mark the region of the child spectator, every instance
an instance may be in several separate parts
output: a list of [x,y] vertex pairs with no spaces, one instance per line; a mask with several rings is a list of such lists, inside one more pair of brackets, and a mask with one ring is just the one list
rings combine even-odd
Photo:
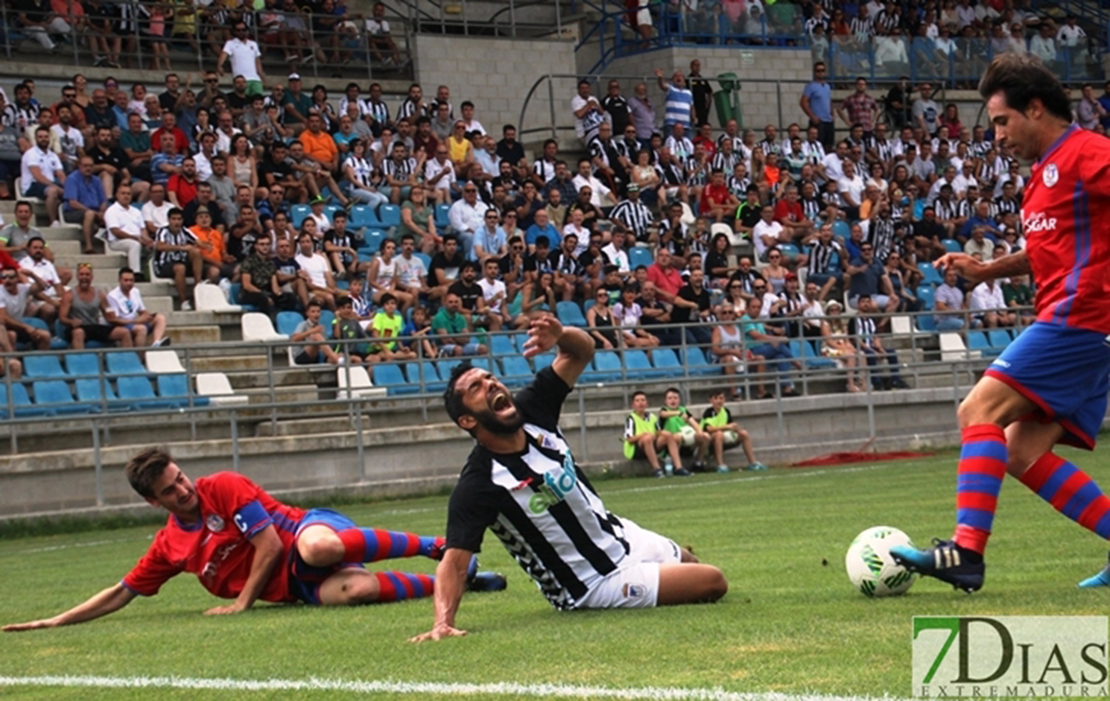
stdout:
[[388,292],[381,296],[379,311],[374,315],[370,329],[371,337],[380,341],[371,347],[371,351],[383,361],[404,360],[410,360],[416,358],[417,354],[413,349],[400,345],[396,340],[386,340],[399,338],[404,332],[404,317],[397,312],[397,298]]
[[292,342],[308,342],[295,357],[293,362],[297,365],[317,364],[320,353],[324,355],[327,361],[332,364],[341,364],[344,360],[334,352],[328,345],[325,330],[319,322],[321,315],[321,304],[315,299],[308,303],[305,312],[306,318],[296,328],[291,337]]
[[704,411],[701,421],[701,428],[710,438],[717,463],[717,472],[726,473],[730,471],[723,459],[723,451],[738,445],[743,446],[748,463],[746,470],[765,471],[766,467],[755,459],[750,434],[731,419],[731,415],[725,404],[726,393],[724,389],[715,389],[710,396],[711,406]]
[[662,430],[678,437],[681,448],[686,427],[694,430],[695,442],[693,471],[705,471],[704,461],[710,441],[709,435],[701,430],[699,424],[694,419],[685,406],[681,404],[681,394],[677,388],[672,387],[665,390],[665,404],[659,413],[659,418],[663,420]]
[[[625,424],[624,439],[624,455],[628,459],[646,458],[653,469],[653,476],[659,478],[672,474],[679,476],[691,476],[690,472],[682,467],[679,451],[680,442],[679,437],[661,430],[658,418],[649,412],[647,395],[643,392],[635,392],[632,398],[632,410]],[[657,449],[667,450],[664,463],[665,469],[659,463]]]

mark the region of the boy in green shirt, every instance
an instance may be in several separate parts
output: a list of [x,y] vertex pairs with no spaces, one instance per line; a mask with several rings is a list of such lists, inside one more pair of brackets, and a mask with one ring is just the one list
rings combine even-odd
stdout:
[[645,392],[635,392],[632,397],[632,410],[626,422],[623,439],[625,457],[630,460],[640,457],[646,458],[651,466],[655,477],[664,477],[665,473],[658,460],[658,449],[666,450],[666,462],[668,474],[672,469],[675,476],[690,476],[690,472],[682,467],[679,451],[680,439],[677,435],[661,430],[658,418],[648,410],[648,400]]
[[723,459],[723,450],[742,443],[748,463],[747,470],[761,471],[768,469],[755,458],[749,433],[732,420],[730,412],[725,406],[725,390],[719,389],[713,391],[710,397],[711,406],[704,411],[700,426],[709,436],[714,448],[715,457],[717,461],[717,472],[725,473],[730,471]]
[[688,427],[694,431],[694,462],[692,467],[694,471],[705,471],[704,461],[710,441],[710,436],[699,428],[699,424],[693,418],[685,406],[681,404],[681,394],[677,388],[672,387],[665,390],[665,406],[659,411],[659,417],[662,421],[662,430],[678,436],[680,445],[684,444],[684,429]]
[[[384,293],[379,300],[381,308],[374,316],[370,325],[370,334],[373,339],[394,339],[401,336],[404,325],[404,318],[397,311],[397,300],[395,296],[389,293]],[[417,354],[412,349],[400,346],[397,341],[391,340],[375,344],[370,348],[382,361],[407,360],[415,358]]]

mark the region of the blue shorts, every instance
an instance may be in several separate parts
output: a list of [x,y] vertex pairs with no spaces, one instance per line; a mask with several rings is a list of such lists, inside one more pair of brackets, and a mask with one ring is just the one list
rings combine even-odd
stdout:
[[[304,562],[295,546],[290,552],[289,573],[289,590],[294,597],[307,604],[320,605],[319,588],[324,581],[340,570],[353,567],[362,568],[362,563],[340,563],[326,567],[314,567]],[[298,537],[309,525],[324,525],[336,532],[357,527],[353,521],[343,514],[327,509],[312,509],[307,512],[305,517],[298,526],[296,533]]]
[[40,182],[36,181],[28,185],[23,195],[27,197],[42,199],[45,199],[47,186]]
[[1110,389],[1110,338],[1099,332],[1041,322],[1037,322],[1027,328],[990,366],[984,374],[1007,384],[1035,404],[1038,410],[1022,419],[1059,423],[1066,431],[1060,442],[1091,450],[1106,414],[1107,394]]

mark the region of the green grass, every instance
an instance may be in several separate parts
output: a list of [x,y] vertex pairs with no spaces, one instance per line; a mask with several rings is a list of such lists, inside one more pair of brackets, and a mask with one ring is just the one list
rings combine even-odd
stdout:
[[[507,592],[466,596],[457,623],[471,632],[466,638],[412,647],[405,640],[431,627],[430,600],[350,609],[261,605],[241,616],[209,618],[200,613],[216,603],[190,575],[176,578],[155,599],[140,599],[114,616],[75,627],[0,636],[0,676],[80,674],[128,677],[141,675],[249,679],[312,679],[583,684],[610,687],[672,687],[909,696],[911,671],[910,627],[913,614],[1105,614],[1108,592],[1078,590],[1074,584],[1104,564],[1106,544],[1059,515],[1014,480],[1006,481],[992,539],[986,589],[969,597],[933,581],[919,581],[905,597],[870,601],[851,588],[843,571],[843,555],[852,538],[866,527],[883,524],[900,527],[919,543],[950,534],[953,522],[955,454],[923,460],[825,469],[781,469],[765,474],[701,475],[688,480],[616,480],[599,483],[609,509],[693,547],[703,560],[723,568],[732,590],[720,604],[633,611],[557,613],[492,537],[487,537],[482,567],[503,572],[510,578]],[[117,581],[143,552],[155,527],[0,540],[1,623],[48,616]],[[358,523],[431,534],[443,530],[446,499],[437,497],[344,507]],[[56,699],[197,698],[197,691],[0,687],[0,697]],[[235,692],[248,698],[346,698],[343,692]],[[1068,451],[1097,478],[1110,459]],[[431,561],[411,560],[411,569],[432,572]]]

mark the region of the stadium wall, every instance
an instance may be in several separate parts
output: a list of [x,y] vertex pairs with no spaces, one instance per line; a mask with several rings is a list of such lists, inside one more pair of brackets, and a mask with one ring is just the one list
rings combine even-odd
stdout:
[[[379,420],[362,434],[364,467],[359,463],[358,436],[337,418],[336,432],[307,435],[244,438],[239,440],[239,470],[272,491],[302,496],[323,493],[379,497],[424,493],[452,485],[472,445],[471,439],[450,423],[392,427]],[[874,420],[876,449],[912,449],[952,445],[958,442],[954,407],[966,390],[948,387],[873,394],[873,420],[869,418],[867,395],[842,394],[817,395],[784,401],[729,404],[735,418],[753,434],[758,457],[765,463],[784,464],[826,453],[861,449],[870,434],[869,421]],[[97,513],[94,451],[74,452],[9,457],[0,468],[0,520],[46,513]],[[582,449],[577,397],[573,394],[564,409],[562,427],[577,457],[594,473],[647,474],[647,463],[629,463],[622,458],[621,435],[627,411],[597,411],[586,414],[586,452]],[[233,444],[227,438],[169,445],[176,458],[193,477],[233,468]],[[136,449],[132,446],[109,446],[102,449],[104,511],[147,507],[128,488],[121,468]],[[704,405],[692,405],[691,410],[699,416]],[[733,464],[743,456],[736,452],[729,454]]]
[[[449,85],[457,117],[460,101],[471,100],[476,106],[476,117],[496,139],[501,139],[501,129],[504,124],[518,124],[523,99],[535,81],[545,74],[575,73],[574,41],[562,40],[494,38],[419,34],[414,37],[418,79],[426,96],[434,96],[437,85]],[[539,90],[533,98],[530,113],[536,115],[549,115],[550,105],[547,90]],[[555,93],[556,110],[568,110],[573,93],[565,95]]]

